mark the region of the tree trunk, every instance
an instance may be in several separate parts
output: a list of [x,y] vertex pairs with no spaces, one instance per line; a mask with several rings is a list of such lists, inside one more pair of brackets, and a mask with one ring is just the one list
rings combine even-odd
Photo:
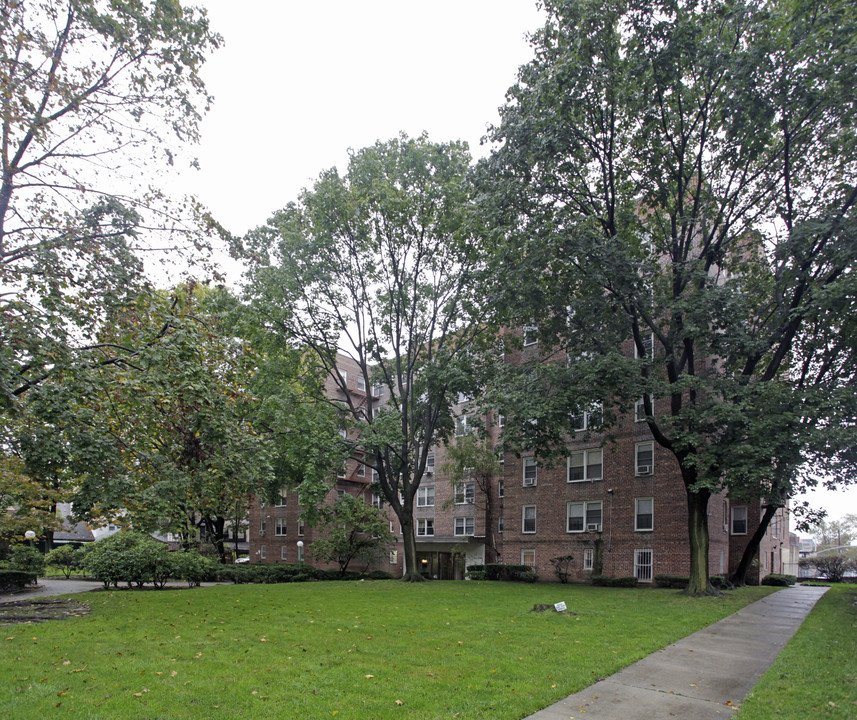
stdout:
[[688,534],[690,545],[690,574],[686,594],[693,596],[713,595],[717,593],[709,581],[709,536],[707,511],[711,491],[705,490],[700,490],[693,492],[687,489],[688,527]]
[[771,521],[779,508],[777,505],[766,505],[763,516],[756,530],[745,547],[740,561],[737,567],[729,577],[729,581],[732,585],[739,586],[744,586],[747,584],[746,579],[747,574],[758,551],[762,540],[768,528]]
[[404,557],[405,571],[403,575],[402,580],[406,582],[421,582],[426,579],[420,574],[416,554],[416,544],[414,532],[414,523],[412,515],[409,517],[402,517],[407,515],[403,512],[399,518],[402,530],[402,534],[404,547]]

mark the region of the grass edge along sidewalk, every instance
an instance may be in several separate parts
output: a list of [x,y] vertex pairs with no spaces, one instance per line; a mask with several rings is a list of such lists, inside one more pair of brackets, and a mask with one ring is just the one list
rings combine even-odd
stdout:
[[[267,718],[273,714],[307,718],[365,719],[378,718],[499,720],[521,718],[770,593],[771,588],[746,588],[718,598],[690,599],[673,590],[632,590],[565,585],[525,585],[478,582],[411,584],[380,582],[231,586],[159,592],[110,591],[85,594],[92,614],[64,621],[4,628],[0,637],[0,704],[5,719],[83,716],[91,718]],[[530,613],[534,604],[563,600],[575,614]]]
[[833,585],[818,602],[797,632],[747,697],[734,720],[805,720],[809,718],[829,718],[833,720],[853,720],[857,715],[857,615],[857,584]]

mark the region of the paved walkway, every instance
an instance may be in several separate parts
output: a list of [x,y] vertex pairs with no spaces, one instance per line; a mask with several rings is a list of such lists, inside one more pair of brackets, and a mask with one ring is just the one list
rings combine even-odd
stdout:
[[[101,589],[104,585],[99,581],[69,579],[52,577],[54,578],[40,578],[36,587],[27,587],[20,591],[13,593],[0,594],[0,603],[39,597],[45,597],[61,595],[71,593],[78,593]],[[187,583],[169,583],[166,588],[187,588]],[[205,587],[224,583],[201,583]]]
[[731,717],[759,678],[770,666],[827,588],[821,587],[797,586],[779,591],[746,607],[722,620],[656,652],[619,672],[525,719],[534,720],[665,720],[671,719],[716,720]]

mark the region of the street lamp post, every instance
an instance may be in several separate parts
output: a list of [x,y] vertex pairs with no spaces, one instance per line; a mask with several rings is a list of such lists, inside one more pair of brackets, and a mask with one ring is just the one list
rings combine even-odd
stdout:
[[31,530],[29,530],[24,533],[25,538],[29,540],[30,544],[30,546],[34,548],[34,540],[36,536],[35,532]]
[[297,544],[298,554],[298,562],[302,567],[303,561],[303,553],[304,543],[302,540],[298,540],[296,544]]

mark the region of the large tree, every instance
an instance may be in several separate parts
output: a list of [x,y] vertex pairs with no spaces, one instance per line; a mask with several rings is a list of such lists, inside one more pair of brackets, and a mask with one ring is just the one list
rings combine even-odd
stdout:
[[471,390],[468,368],[475,341],[484,327],[479,317],[484,301],[480,291],[485,270],[482,241],[472,222],[473,189],[468,176],[470,156],[464,144],[433,144],[424,137],[413,139],[403,137],[353,152],[344,176],[333,169],[322,173],[315,185],[244,240],[251,263],[249,290],[253,305],[269,331],[306,346],[339,389],[345,391],[348,379],[339,359],[341,352],[355,362],[365,396],[348,391],[327,399],[341,411],[343,426],[352,430],[351,456],[375,472],[377,486],[400,521],[403,537],[407,580],[421,580],[416,559],[413,511],[416,493],[424,474],[431,447],[449,434],[453,426],[451,409],[458,392]]
[[595,401],[605,401],[603,420],[608,425],[637,402],[655,441],[673,455],[681,471],[687,504],[692,594],[709,593],[707,505],[712,494],[725,488],[736,496],[754,495],[781,506],[794,491],[801,463],[814,457],[840,481],[854,442],[854,334],[857,173],[854,102],[849,88],[856,69],[857,8],[845,0],[637,0],[546,0],[547,24],[533,38],[536,58],[521,69],[492,137],[500,145],[485,167],[490,212],[507,239],[498,269],[511,269],[502,279],[520,321],[537,324],[544,338],[567,352],[567,362],[529,373],[527,382],[549,382],[546,400],[530,416],[548,420],[546,434],[559,446],[569,420]]
[[168,247],[174,252],[201,242],[206,228],[194,220],[189,205],[170,205],[161,194],[147,186],[152,176],[146,166],[164,167],[175,162],[178,144],[196,140],[200,113],[210,102],[199,72],[207,54],[219,45],[220,37],[210,32],[204,11],[182,7],[177,0],[0,0],[0,338],[0,402],[5,409],[92,339],[109,309],[125,301],[142,281],[144,264],[140,251]]

